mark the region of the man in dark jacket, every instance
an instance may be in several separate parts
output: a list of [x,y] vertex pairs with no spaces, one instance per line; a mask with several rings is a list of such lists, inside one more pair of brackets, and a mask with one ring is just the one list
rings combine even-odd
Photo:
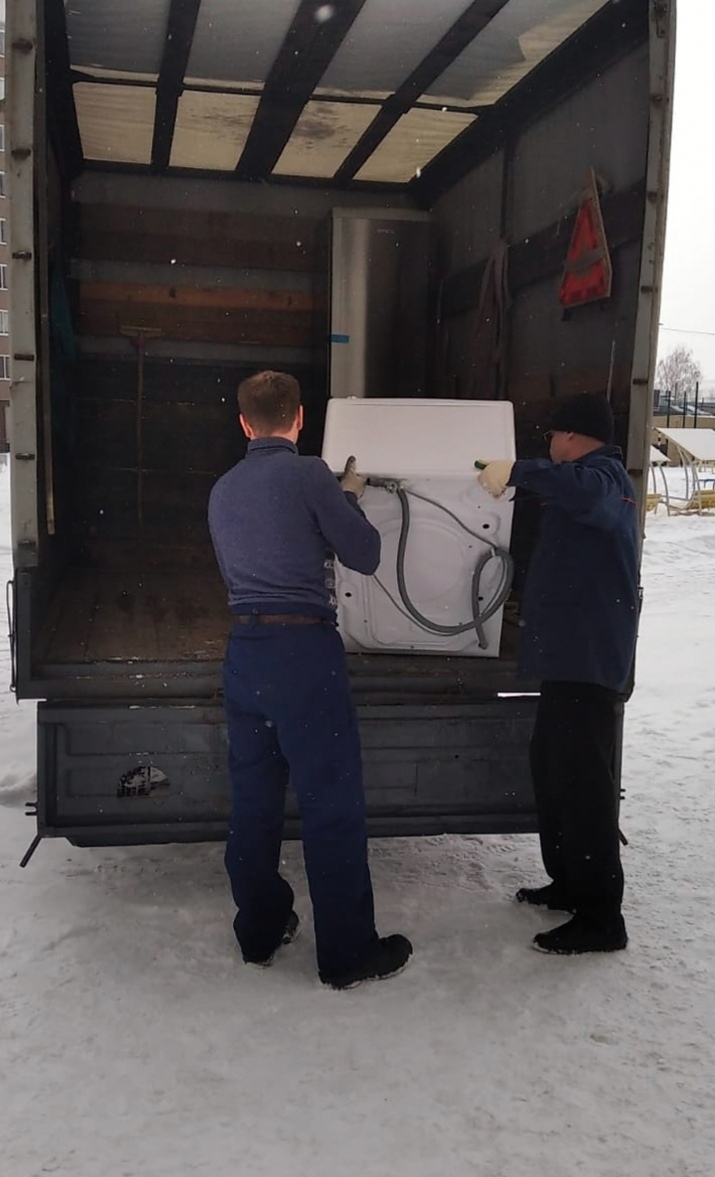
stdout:
[[215,484],[209,502],[209,526],[219,566],[226,584],[234,623],[224,666],[224,696],[234,808],[225,859],[237,908],[234,929],[246,963],[269,966],[277,949],[295,938],[298,928],[291,887],[279,872],[285,792],[289,776],[301,813],[305,865],[312,902],[320,980],[336,989],[350,988],[364,980],[390,977],[403,969],[413,949],[401,935],[379,938],[375,929],[372,886],[369,872],[360,744],[344,649],[336,628],[334,553],[344,565],[369,576],[380,560],[380,536],[357,505],[366,484],[350,458],[340,484],[319,457],[299,457],[296,444],[304,420],[298,382],[284,373],[263,372],[242,383],[238,391],[241,426],[249,439],[247,456]]
[[622,914],[623,874],[620,859],[617,792],[613,771],[618,712],[632,667],[637,629],[639,526],[634,490],[624,468],[620,450],[613,445],[613,416],[606,398],[584,393],[560,404],[551,421],[550,459],[490,462],[478,479],[496,498],[510,485],[538,495],[544,508],[539,539],[530,564],[522,603],[520,669],[524,676],[541,680],[541,692],[530,750],[543,862],[552,881],[544,887],[519,889],[518,901],[574,913],[570,922],[535,937],[534,946],[545,952],[565,954],[625,949],[627,936]]

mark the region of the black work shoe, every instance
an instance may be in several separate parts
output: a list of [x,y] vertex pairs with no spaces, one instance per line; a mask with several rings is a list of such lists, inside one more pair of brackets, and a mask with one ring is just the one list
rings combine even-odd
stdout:
[[563,955],[573,955],[591,952],[611,952],[626,949],[628,940],[624,919],[620,915],[608,926],[593,923],[581,916],[577,915],[568,922],[550,931],[537,934],[532,942],[535,949],[545,953]]
[[413,951],[412,945],[407,938],[398,933],[387,937],[378,939],[368,951],[362,962],[349,972],[341,976],[335,977],[321,975],[321,982],[334,989],[343,990],[354,988],[364,981],[387,979],[401,973],[406,966]]
[[556,883],[551,883],[538,888],[522,887],[516,893],[515,897],[518,902],[537,907],[545,907],[550,910],[573,912],[574,908],[566,899]]
[[298,915],[295,911],[291,911],[288,917],[285,929],[280,942],[268,957],[261,959],[256,959],[243,955],[244,963],[252,965],[256,967],[265,968],[269,967],[273,962],[278,948],[291,943],[299,936],[301,926]]

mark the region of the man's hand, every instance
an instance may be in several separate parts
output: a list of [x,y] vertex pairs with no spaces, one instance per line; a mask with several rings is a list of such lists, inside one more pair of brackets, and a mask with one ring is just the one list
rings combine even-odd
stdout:
[[355,456],[350,456],[347,460],[345,466],[344,471],[339,480],[341,487],[344,492],[352,492],[359,500],[363,494],[368,479],[356,472],[356,460]]
[[510,460],[505,459],[488,462],[477,477],[478,482],[495,498],[500,498],[507,488],[514,463]]

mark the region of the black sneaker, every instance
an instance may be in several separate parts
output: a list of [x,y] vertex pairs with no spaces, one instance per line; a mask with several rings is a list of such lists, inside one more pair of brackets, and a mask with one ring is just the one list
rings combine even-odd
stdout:
[[522,887],[516,893],[515,897],[518,902],[537,907],[545,907],[549,910],[572,912],[574,909],[559,890],[558,885],[552,882],[544,886],[536,888]]
[[605,926],[593,923],[581,916],[576,915],[570,921],[548,932],[537,934],[532,942],[535,949],[545,953],[563,955],[573,955],[591,952],[611,952],[626,949],[628,940],[624,919],[620,915],[612,924]]
[[254,959],[243,955],[244,963],[252,965],[256,967],[265,968],[269,967],[273,962],[278,948],[292,943],[299,935],[301,926],[298,915],[294,910],[289,915],[283,935],[280,942],[268,957],[261,959]]
[[398,933],[378,940],[367,952],[365,959],[350,972],[338,977],[328,977],[321,974],[321,982],[336,990],[344,990],[353,988],[365,981],[388,979],[402,972],[406,966],[413,951],[412,945],[407,938]]

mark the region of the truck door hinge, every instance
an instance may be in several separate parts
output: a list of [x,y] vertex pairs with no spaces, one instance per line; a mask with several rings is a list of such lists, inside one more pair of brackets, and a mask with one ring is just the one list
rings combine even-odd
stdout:
[[657,38],[664,38],[667,34],[669,20],[670,0],[653,0],[653,15],[655,24]]

